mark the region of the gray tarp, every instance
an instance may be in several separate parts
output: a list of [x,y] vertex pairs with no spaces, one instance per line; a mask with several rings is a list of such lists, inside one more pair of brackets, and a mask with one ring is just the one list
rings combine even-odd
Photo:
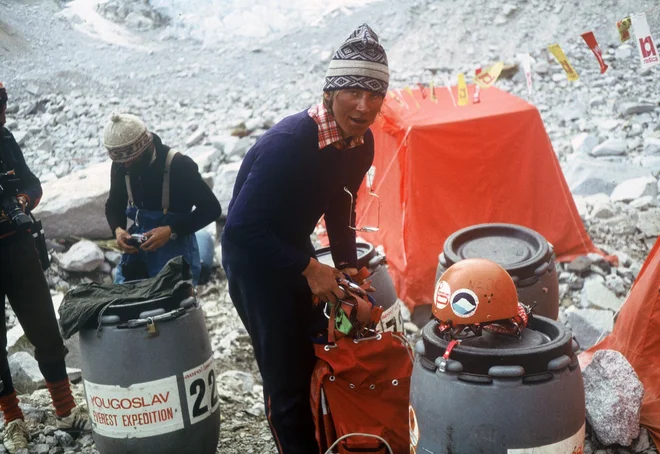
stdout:
[[105,284],[91,283],[82,285],[67,292],[59,309],[60,319],[60,325],[63,337],[67,339],[84,327],[96,322],[101,311],[110,304],[117,305],[148,300],[170,296],[192,286],[190,267],[181,256],[170,260],[157,275],[149,279],[121,284]]

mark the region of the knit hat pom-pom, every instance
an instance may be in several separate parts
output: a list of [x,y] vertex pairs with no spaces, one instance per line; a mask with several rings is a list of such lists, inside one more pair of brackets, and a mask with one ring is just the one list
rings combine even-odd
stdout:
[[113,113],[110,120],[114,123],[120,122],[122,119],[121,114],[117,113]]

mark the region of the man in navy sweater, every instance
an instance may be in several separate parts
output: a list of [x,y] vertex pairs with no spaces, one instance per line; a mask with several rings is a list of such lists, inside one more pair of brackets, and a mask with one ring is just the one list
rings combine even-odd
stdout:
[[[309,401],[311,375],[315,361],[310,329],[314,318],[312,294],[324,301],[334,301],[343,294],[336,283],[342,272],[357,273],[356,234],[352,227],[355,218],[350,192],[354,197],[373,160],[374,140],[370,128],[380,110],[390,80],[386,55],[375,34],[367,24],[357,28],[335,53],[327,71],[322,103],[284,119],[265,134],[247,153],[237,177],[222,237],[223,264],[228,279],[230,296],[252,340],[256,358],[263,379],[266,414],[278,451],[283,454],[310,454],[319,452]],[[310,236],[322,214],[325,218],[335,269],[316,260]]]

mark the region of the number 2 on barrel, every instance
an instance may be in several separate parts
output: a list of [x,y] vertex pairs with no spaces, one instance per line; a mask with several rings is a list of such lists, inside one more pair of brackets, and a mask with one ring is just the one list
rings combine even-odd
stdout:
[[212,357],[203,364],[184,373],[184,381],[186,390],[190,420],[191,425],[197,423],[208,417],[216,411],[219,405],[219,399],[217,391],[215,372],[213,368],[213,359]]
[[201,406],[202,402],[204,402],[205,392],[206,387],[203,379],[196,379],[191,385],[189,392],[191,396],[197,395],[192,411],[192,417],[197,418],[205,414],[208,410],[208,405]]

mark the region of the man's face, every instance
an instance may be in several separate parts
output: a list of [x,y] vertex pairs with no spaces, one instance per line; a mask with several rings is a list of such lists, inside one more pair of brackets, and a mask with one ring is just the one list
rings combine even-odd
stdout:
[[380,111],[384,99],[383,95],[365,90],[357,89],[345,89],[330,93],[324,93],[326,97],[334,96],[332,100],[332,112],[345,138],[357,136],[362,136],[373,122]]
[[130,161],[124,162],[123,165],[129,172],[134,173],[138,173],[147,168],[151,162],[151,161],[155,147],[152,143],[149,148],[142,153],[137,157]]

